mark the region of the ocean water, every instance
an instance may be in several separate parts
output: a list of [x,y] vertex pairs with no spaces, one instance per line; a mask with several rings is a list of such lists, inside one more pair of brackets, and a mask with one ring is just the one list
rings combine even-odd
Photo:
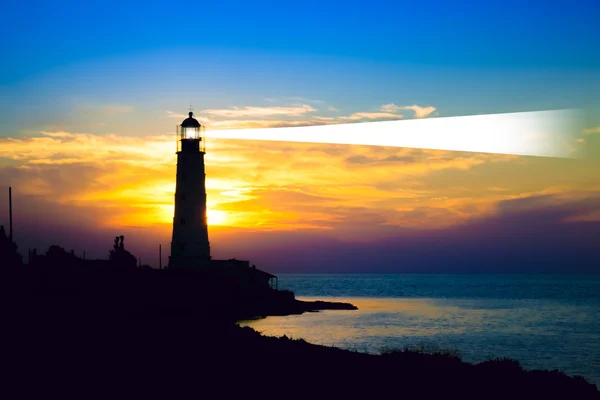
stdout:
[[302,338],[308,342],[373,353],[388,349],[420,344],[442,348],[458,350],[465,361],[476,362],[497,357],[510,357],[519,361],[526,369],[560,369],[571,375],[581,375],[600,387],[600,275],[441,275],[419,274],[368,275],[282,274],[279,278],[279,288],[293,290],[299,299],[340,301],[354,303],[360,309],[351,311],[331,310],[292,316],[272,317],[239,323],[252,327],[266,335]]

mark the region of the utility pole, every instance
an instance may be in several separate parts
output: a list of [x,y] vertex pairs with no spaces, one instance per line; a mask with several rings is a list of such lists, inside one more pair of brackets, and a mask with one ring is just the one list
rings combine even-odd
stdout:
[[13,223],[12,204],[12,187],[9,187],[9,218],[10,222],[9,223],[10,225],[9,230],[9,234],[11,242],[12,244],[13,240]]
[[160,243],[159,246],[159,269],[162,269],[162,247]]

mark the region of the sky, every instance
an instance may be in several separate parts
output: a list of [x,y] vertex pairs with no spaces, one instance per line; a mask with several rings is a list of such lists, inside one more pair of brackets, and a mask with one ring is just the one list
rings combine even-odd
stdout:
[[[467,1],[377,2],[210,2],[194,3],[88,2],[6,2],[0,20],[0,183],[13,187],[15,238],[22,253],[56,244],[93,258],[107,258],[114,236],[124,234],[126,247],[148,264],[158,266],[158,245],[162,244],[164,266],[170,241],[175,183],[175,126],[185,118],[190,106],[207,129],[206,169],[211,246],[214,257],[248,259],[269,272],[600,272],[600,53],[598,48],[600,5],[593,1],[508,1],[473,4]],[[332,124],[546,110],[581,109],[585,114],[579,141],[587,157],[577,160],[394,148],[211,139],[210,130]],[[0,224],[8,225],[7,196],[0,196]]]

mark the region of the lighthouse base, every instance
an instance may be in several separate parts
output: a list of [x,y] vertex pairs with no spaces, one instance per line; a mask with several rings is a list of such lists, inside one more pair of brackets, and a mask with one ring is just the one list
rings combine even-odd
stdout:
[[204,268],[210,266],[211,262],[211,258],[203,257],[177,256],[169,256],[168,269],[189,269]]
[[213,279],[217,277],[230,281],[242,286],[253,287],[259,289],[278,289],[278,280],[276,276],[258,269],[248,261],[233,259],[226,260],[202,259],[179,258],[169,257],[169,264],[168,269],[173,270],[186,271],[195,271],[200,274],[205,274],[206,279]]

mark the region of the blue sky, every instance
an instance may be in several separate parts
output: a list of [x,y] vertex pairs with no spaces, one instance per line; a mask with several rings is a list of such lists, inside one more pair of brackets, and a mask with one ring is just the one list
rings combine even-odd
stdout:
[[200,3],[178,2],[101,1],[69,2],[4,2],[2,20],[3,52],[14,55],[3,66],[3,82],[51,68],[61,67],[72,62],[181,46],[239,48],[287,53],[301,53],[384,61],[468,67],[477,66],[527,66],[531,67],[566,66],[590,68],[600,66],[600,54],[593,50],[600,32],[597,22],[599,7],[595,1],[570,2],[564,1],[501,1],[478,3],[467,1],[431,1],[424,3],[376,0],[368,2],[336,2],[304,1],[300,3],[276,2],[236,2],[204,1]]
[[[0,50],[6,56],[0,66],[0,104],[3,123],[2,136],[12,136],[23,130],[43,129],[56,120],[69,121],[72,128],[86,128],[71,122],[77,119],[73,104],[108,105],[121,104],[134,106],[138,117],[147,119],[172,108],[186,109],[191,100],[199,110],[205,107],[261,106],[264,98],[289,96],[323,100],[346,113],[369,111],[387,103],[434,105],[442,116],[573,107],[594,107],[598,105],[600,53],[597,49],[600,8],[597,2],[537,1],[521,2],[513,1],[474,3],[468,1],[415,3],[399,1],[341,2],[305,1],[297,4],[284,2],[153,2],[16,2],[4,3],[0,24]],[[36,114],[38,123],[22,123],[26,115]]]

